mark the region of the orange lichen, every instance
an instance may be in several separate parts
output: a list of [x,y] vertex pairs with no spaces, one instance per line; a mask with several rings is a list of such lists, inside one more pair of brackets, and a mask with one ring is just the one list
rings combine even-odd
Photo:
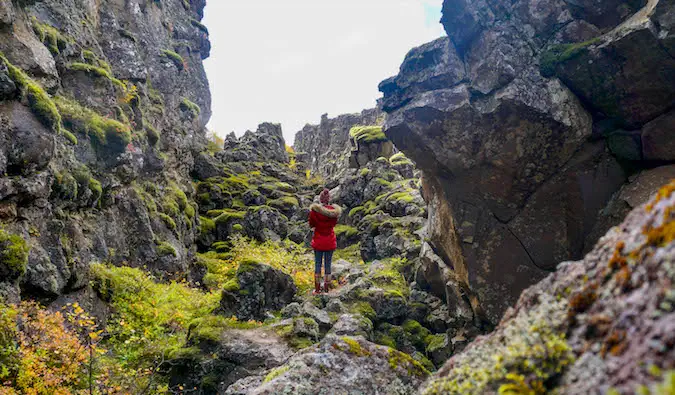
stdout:
[[632,287],[631,282],[632,272],[628,266],[623,266],[615,276],[616,281],[618,286],[625,292],[629,291]]
[[619,329],[614,329],[605,340],[601,352],[603,359],[609,353],[614,356],[618,356],[622,354],[628,346],[626,339],[626,331]]
[[596,300],[598,296],[597,295],[596,291],[598,287],[598,283],[591,283],[580,291],[576,293],[570,298],[569,305],[568,314],[568,318],[573,319],[577,314],[585,312]]
[[656,196],[654,200],[650,204],[646,206],[646,211],[651,212],[658,202],[662,199],[668,198],[675,190],[675,181],[671,181],[671,182],[663,187],[658,191]]
[[625,247],[625,242],[620,240],[617,244],[613,255],[609,262],[609,268],[613,270],[623,267],[627,265],[627,261],[623,254],[623,250]]

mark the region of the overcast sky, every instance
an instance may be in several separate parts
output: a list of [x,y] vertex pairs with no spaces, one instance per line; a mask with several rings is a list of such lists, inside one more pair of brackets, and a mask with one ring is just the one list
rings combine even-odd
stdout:
[[222,136],[234,131],[239,135],[263,122],[281,122],[288,145],[292,144],[295,134],[307,123],[318,123],[322,114],[327,113],[332,117],[373,107],[380,95],[376,87],[381,80],[396,74],[405,54],[414,47],[440,37],[443,33],[440,21],[441,0],[208,0],[203,23],[209,28],[212,47],[211,56],[205,63],[211,89],[213,115],[208,127]]

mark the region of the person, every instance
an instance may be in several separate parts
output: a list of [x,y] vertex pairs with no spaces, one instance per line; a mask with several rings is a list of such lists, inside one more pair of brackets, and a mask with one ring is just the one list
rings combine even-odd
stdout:
[[330,289],[331,279],[331,266],[333,253],[337,247],[337,241],[334,229],[343,210],[339,206],[330,204],[330,193],[328,189],[324,189],[319,196],[320,204],[315,203],[310,206],[309,223],[310,227],[314,229],[311,245],[315,253],[315,288],[314,295],[321,293],[321,269],[323,263],[324,271],[324,283],[323,292],[328,293]]

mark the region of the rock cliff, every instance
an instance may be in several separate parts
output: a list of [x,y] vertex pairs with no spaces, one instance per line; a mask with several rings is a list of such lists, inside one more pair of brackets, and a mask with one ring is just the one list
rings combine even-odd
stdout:
[[580,258],[610,226],[619,222],[628,210],[625,194],[635,194],[630,207],[636,207],[660,185],[675,177],[672,154],[665,154],[672,141],[675,66],[671,49],[673,3],[665,1],[620,2],[516,1],[479,1],[445,0],[442,21],[448,36],[409,51],[397,76],[381,82],[386,135],[424,171],[424,190],[429,209],[428,243],[424,244],[418,283],[424,283],[437,296],[448,299],[450,308],[472,316],[475,322],[496,323],[524,288],[542,279],[562,261]]
[[25,239],[29,253],[21,280],[0,279],[0,296],[15,302],[22,295],[51,299],[88,285],[88,264],[95,261],[149,268],[163,278],[183,278],[194,259],[198,218],[190,198],[194,191],[188,177],[196,154],[205,146],[204,127],[210,116],[210,93],[201,61],[209,55],[208,31],[200,22],[204,1],[132,1],[78,2],[66,0],[23,2],[2,1],[0,8],[0,188],[0,215],[3,231]]

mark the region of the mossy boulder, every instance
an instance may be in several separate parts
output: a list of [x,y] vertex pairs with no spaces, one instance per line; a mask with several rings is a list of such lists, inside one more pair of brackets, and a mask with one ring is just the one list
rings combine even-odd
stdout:
[[241,320],[249,320],[253,319],[261,321],[266,318],[265,313],[271,311],[277,311],[292,302],[297,290],[292,277],[270,266],[254,261],[249,260],[241,263],[236,274],[236,283],[229,284],[222,292],[221,309],[225,316],[235,316]]

